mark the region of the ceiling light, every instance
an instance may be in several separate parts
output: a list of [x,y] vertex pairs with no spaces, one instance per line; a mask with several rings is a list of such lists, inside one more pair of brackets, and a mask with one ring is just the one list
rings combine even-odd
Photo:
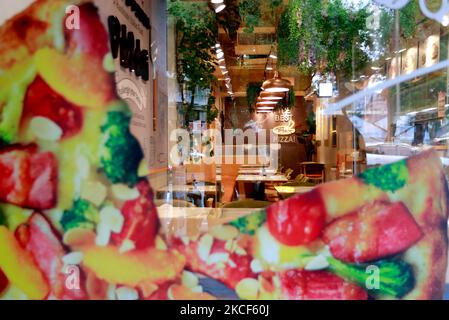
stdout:
[[226,66],[222,65],[220,66],[219,67],[219,68],[224,69],[226,69]]
[[224,2],[224,0],[211,0],[211,3],[215,4],[219,4]]
[[219,49],[221,46],[218,42],[215,46],[216,49]]
[[226,70],[222,71],[222,73],[223,75],[228,74],[229,71],[227,70]]
[[225,85],[229,90],[230,86],[227,82]]
[[274,69],[270,66],[269,65],[266,69],[266,70],[271,71]]
[[270,53],[269,58],[273,59],[277,59],[277,56],[273,54],[271,54]]
[[220,48],[219,48],[215,51],[218,53],[222,52],[224,51]]
[[230,95],[233,95],[233,92],[232,91],[228,91],[229,96]]
[[263,89],[268,92],[273,92],[277,93],[284,92],[288,92],[292,86],[290,82],[287,80],[280,78],[279,74],[276,70],[274,77],[271,79],[265,81],[262,86]]
[[218,13],[222,11],[226,8],[226,5],[222,4],[218,5],[215,9],[215,12]]
[[257,105],[275,105],[279,103],[275,101],[264,101],[262,102],[258,102]]
[[221,52],[217,52],[217,57],[218,59],[222,59],[224,57],[224,53],[222,50]]
[[262,100],[281,100],[284,98],[277,96],[269,96],[265,97],[262,97]]
[[225,59],[223,58],[221,58],[217,61],[220,63],[225,61]]

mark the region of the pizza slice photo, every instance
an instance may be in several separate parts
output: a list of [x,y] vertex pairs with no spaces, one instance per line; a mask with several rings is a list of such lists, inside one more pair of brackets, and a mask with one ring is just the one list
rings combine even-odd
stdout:
[[[319,185],[308,193],[300,194],[248,215],[224,223],[211,221],[207,231],[188,236],[165,232],[154,199],[154,193],[149,181],[147,164],[139,142],[130,131],[132,114],[127,104],[118,97],[114,76],[115,66],[111,53],[108,32],[94,3],[87,0],[37,0],[24,10],[6,21],[0,29],[0,300],[213,300],[225,298],[205,284],[212,282],[231,292],[226,296],[246,300],[304,300],[443,299],[448,256],[448,188],[443,168],[437,152],[428,151],[393,164],[370,169],[355,177]],[[64,27],[67,5],[77,5],[80,10],[80,29],[69,30]]]
[[207,233],[192,239],[174,238],[168,242],[185,255],[188,269],[218,280],[234,290],[240,299],[325,300],[407,299],[442,299],[444,291],[448,248],[447,241],[448,193],[446,180],[440,160],[435,152],[429,151],[405,160],[377,168],[369,169],[357,177],[321,185],[311,191],[274,204],[263,210],[224,225],[216,226]]

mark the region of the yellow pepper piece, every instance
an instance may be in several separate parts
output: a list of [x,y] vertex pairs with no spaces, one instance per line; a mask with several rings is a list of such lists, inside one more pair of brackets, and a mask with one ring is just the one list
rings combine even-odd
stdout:
[[124,253],[120,253],[118,248],[112,246],[104,247],[93,246],[82,249],[84,256],[83,265],[96,274],[97,277],[109,283],[118,284],[135,287],[144,282],[162,283],[163,282],[173,280],[180,276],[185,264],[185,258],[177,252],[173,252],[158,250],[153,248],[145,250],[137,250]]

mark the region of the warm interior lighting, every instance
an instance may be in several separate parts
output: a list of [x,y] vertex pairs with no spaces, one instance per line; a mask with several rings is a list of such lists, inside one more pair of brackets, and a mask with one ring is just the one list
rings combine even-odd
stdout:
[[220,5],[219,5],[215,8],[215,12],[218,13],[222,11],[226,8],[226,5],[222,4]]
[[275,101],[260,101],[262,102],[258,102],[257,105],[275,105],[279,103]]
[[215,4],[219,4],[224,2],[224,0],[211,0],[211,3]]
[[265,81],[262,86],[263,90],[267,92],[276,93],[287,92],[289,91],[291,87],[291,83],[287,80],[280,78],[279,74],[276,70],[274,77],[271,79]]
[[224,52],[222,51],[218,52],[217,53],[217,57],[218,59],[222,59],[224,56]]
[[262,97],[262,100],[282,100],[283,98],[279,96],[269,96],[265,97]]

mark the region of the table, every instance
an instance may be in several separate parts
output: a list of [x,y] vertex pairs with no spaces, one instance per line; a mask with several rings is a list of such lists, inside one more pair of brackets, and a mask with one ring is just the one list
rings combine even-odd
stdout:
[[[236,182],[238,186],[238,190],[240,195],[240,199],[244,199],[249,192],[249,188],[247,193],[245,186],[245,185],[249,184],[253,184],[257,182],[272,184],[280,184],[288,182],[288,180],[286,176],[282,174],[266,175],[267,176],[259,175],[249,175],[241,174],[236,177]],[[262,201],[262,197],[265,198],[265,195],[259,194],[258,196],[254,196],[254,198],[257,198]],[[258,198],[260,195],[260,199]]]
[[[263,169],[261,168],[240,168],[239,171],[239,175],[262,175],[263,171]],[[274,169],[267,168],[266,167],[265,172],[267,175],[275,175],[277,171],[278,170]]]
[[269,174],[265,176],[261,175],[245,174],[241,174],[237,177],[236,181],[241,182],[259,182],[257,181],[264,182],[278,182],[282,183],[284,182],[288,182],[288,180],[286,176],[282,174],[275,174],[269,175]]
[[286,199],[296,194],[305,193],[310,191],[315,188],[314,187],[302,186],[275,186],[274,188],[282,199]]
[[216,185],[200,185],[195,186],[191,185],[177,185],[167,186],[157,189],[156,194],[157,199],[165,199],[168,192],[172,193],[172,199],[181,199],[183,200],[188,197],[192,197],[197,200],[194,201],[197,206],[204,206],[205,202],[208,198],[212,198],[217,201],[219,201],[223,190],[218,189]]

